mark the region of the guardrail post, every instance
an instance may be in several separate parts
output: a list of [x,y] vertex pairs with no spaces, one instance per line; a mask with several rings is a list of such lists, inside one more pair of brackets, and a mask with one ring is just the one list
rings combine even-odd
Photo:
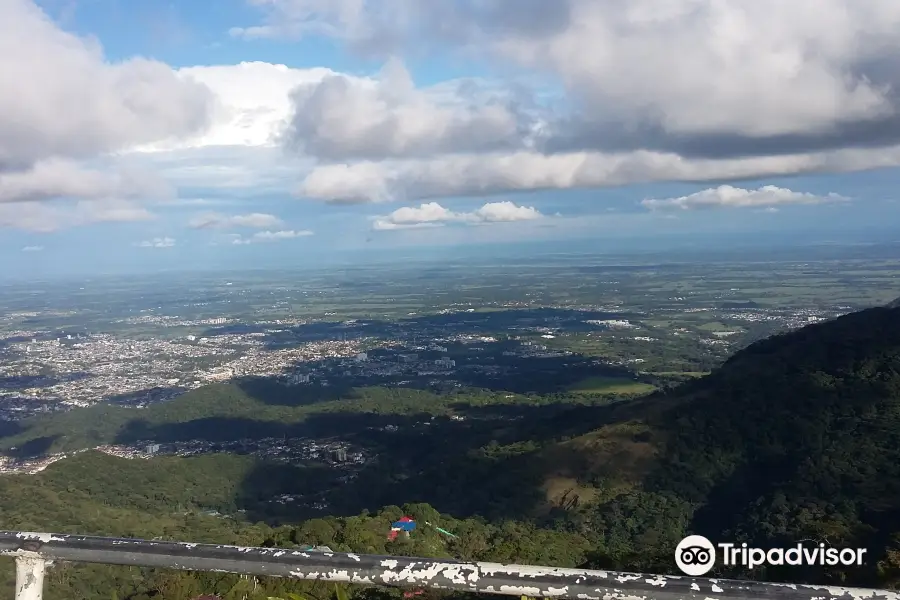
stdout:
[[38,556],[18,556],[16,559],[16,591],[15,600],[42,600],[42,593],[46,561],[42,558]]

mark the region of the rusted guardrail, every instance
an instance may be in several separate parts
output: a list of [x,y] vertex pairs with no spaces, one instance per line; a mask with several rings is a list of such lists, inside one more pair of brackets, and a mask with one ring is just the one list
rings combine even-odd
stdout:
[[790,600],[900,600],[900,594],[883,590],[712,579],[478,562],[467,562],[422,558],[308,551],[278,548],[265,548],[38,533],[1,531],[0,536],[0,554],[16,559],[16,600],[41,600],[45,569],[49,561],[66,561],[199,571],[206,571],[397,587],[419,587],[516,596],[553,597],[568,600],[639,600],[721,599],[744,600],[767,599]]

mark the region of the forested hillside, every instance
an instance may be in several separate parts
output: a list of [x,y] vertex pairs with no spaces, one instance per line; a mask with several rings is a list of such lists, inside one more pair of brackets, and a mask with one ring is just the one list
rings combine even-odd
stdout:
[[[352,481],[333,488],[329,476],[315,466],[273,465],[249,456],[224,455],[127,461],[89,451],[56,463],[38,475],[0,477],[0,517],[4,528],[59,531],[254,544],[325,544],[340,550],[674,572],[673,548],[687,532],[703,533],[714,541],[744,541],[765,547],[811,540],[836,546],[867,547],[869,562],[862,570],[782,568],[743,573],[717,569],[715,574],[776,580],[893,586],[900,575],[900,308],[876,308],[761,341],[735,355],[711,375],[641,399],[609,405],[584,400],[578,406],[557,398],[455,395],[369,390],[362,396],[269,402],[232,386],[214,386],[194,395],[194,403],[180,401],[144,411],[138,420],[127,409],[99,408],[87,441],[193,435],[285,435],[301,425],[319,432],[340,430],[378,457]],[[200,591],[224,593],[238,579],[96,567],[60,567],[53,570],[48,598],[108,598],[115,587],[122,598],[176,600]],[[40,440],[49,447],[83,435],[72,413],[26,424],[7,446]],[[385,540],[389,521],[406,512],[457,533],[454,541],[427,529],[400,543]],[[312,489],[329,502],[331,517],[312,519],[300,506],[271,507],[273,493],[310,493]],[[317,592],[312,585],[268,582],[253,599],[289,589]],[[378,428],[387,422],[401,425],[391,435]],[[463,421],[446,418],[449,413],[468,415]],[[214,509],[228,517],[203,514]]]
[[[623,555],[643,553],[654,546],[647,537],[659,540],[661,561],[668,561],[667,551],[687,528],[715,539],[771,546],[811,539],[837,546],[862,546],[881,559],[900,531],[900,331],[900,309],[875,308],[759,342],[736,355],[712,375],[686,385],[658,404],[670,406],[645,418],[660,457],[637,488],[598,509],[604,541],[620,543]],[[767,577],[796,577],[796,569],[785,574],[768,572]],[[856,581],[873,581],[868,576],[855,573]],[[825,575],[808,574],[819,580]],[[629,526],[622,525],[626,513]]]

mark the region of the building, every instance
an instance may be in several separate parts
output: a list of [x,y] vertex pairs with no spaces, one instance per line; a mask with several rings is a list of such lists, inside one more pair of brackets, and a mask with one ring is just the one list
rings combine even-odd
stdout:
[[303,373],[295,373],[289,377],[289,382],[293,384],[301,384],[310,382],[310,375]]
[[610,319],[606,320],[589,320],[585,322],[592,324],[604,326],[614,329],[629,328],[633,328],[634,326],[629,320],[621,319]]
[[206,373],[206,379],[214,381],[223,381],[231,378],[235,375],[233,369],[225,367],[212,372]]
[[147,445],[145,449],[146,453],[150,455],[154,455],[159,452],[160,448],[160,444],[149,444],[151,445]]
[[358,353],[355,358],[356,362],[364,362],[368,361],[368,357],[367,353]]

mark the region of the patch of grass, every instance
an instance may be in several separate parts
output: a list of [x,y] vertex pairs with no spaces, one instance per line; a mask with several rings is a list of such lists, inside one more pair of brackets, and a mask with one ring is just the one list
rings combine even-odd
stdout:
[[608,501],[636,487],[655,463],[661,439],[642,421],[627,421],[607,426],[546,448],[541,452],[540,457],[544,462],[546,474],[543,487],[548,506],[569,507],[572,500],[577,498],[580,506]]
[[660,328],[672,328],[674,320],[654,319],[640,321],[642,324],[649,327]]
[[676,377],[680,376],[697,378],[705,376],[709,374],[709,372],[693,371],[688,371],[684,372],[678,371],[656,371],[651,373],[654,375],[664,377]]
[[736,328],[726,325],[720,322],[709,322],[699,326],[698,329],[708,332],[716,332],[735,331]]
[[573,508],[580,505],[593,503],[596,499],[598,490],[592,486],[584,485],[574,478],[570,477],[560,477],[556,476],[545,479],[543,490],[546,495],[546,500],[550,506],[562,508]]
[[568,387],[569,392],[588,394],[647,394],[657,389],[649,384],[625,378],[615,377],[611,377],[596,376],[584,379]]

